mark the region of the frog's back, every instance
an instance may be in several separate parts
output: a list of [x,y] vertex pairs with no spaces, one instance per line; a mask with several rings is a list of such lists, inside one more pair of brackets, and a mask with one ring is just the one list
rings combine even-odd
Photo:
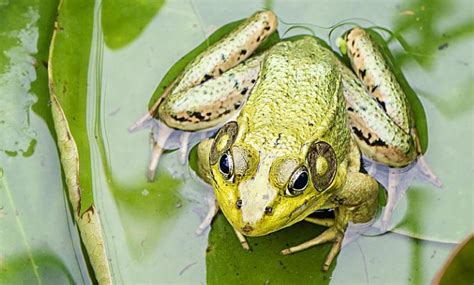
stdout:
[[283,42],[273,47],[264,61],[261,73],[251,95],[241,113],[240,118],[246,118],[248,129],[246,139],[248,143],[270,149],[300,149],[301,145],[310,141],[315,138],[325,138],[336,143],[339,137],[342,144],[347,144],[349,136],[340,80],[340,74],[334,62],[334,56],[325,48],[319,45],[313,38],[307,37],[293,42]]

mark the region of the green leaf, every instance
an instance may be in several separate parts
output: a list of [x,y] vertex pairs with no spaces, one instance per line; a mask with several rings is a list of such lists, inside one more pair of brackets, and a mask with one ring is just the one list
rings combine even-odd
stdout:
[[55,282],[80,284],[89,282],[85,261],[80,249],[80,244],[77,229],[71,220],[69,206],[64,196],[64,188],[50,109],[48,105],[49,97],[47,71],[48,51],[57,10],[58,1],[38,1],[19,0],[17,1],[0,1],[0,170],[0,284],[46,284]]
[[95,205],[91,178],[90,149],[87,128],[87,112],[85,112],[87,103],[87,84],[82,84],[87,81],[88,70],[85,64],[89,57],[90,50],[86,48],[78,50],[77,45],[90,43],[94,2],[90,1],[77,2],[66,0],[60,4],[58,17],[49,55],[49,72],[51,107],[64,174],[68,191],[68,196],[81,234],[81,238],[94,271],[97,281],[102,284],[108,284],[112,283],[112,278],[103,235],[101,222]]
[[460,244],[454,249],[446,263],[443,267],[438,273],[436,277],[433,281],[433,284],[472,284],[474,281],[474,235],[471,234]]
[[153,0],[149,1],[139,0],[104,0],[102,3],[102,24],[105,42],[110,49],[116,49],[125,47],[128,44],[134,41],[141,34],[148,24],[160,10],[165,2],[165,0]]
[[282,249],[299,244],[316,236],[322,232],[324,228],[307,223],[299,223],[289,228],[258,238],[247,238],[251,249],[250,252],[243,249],[233,229],[228,223],[223,215],[219,215],[214,222],[212,231],[209,237],[209,245],[206,251],[207,269],[207,284],[295,284],[299,283],[304,279],[307,284],[328,284],[335,265],[331,267],[330,272],[325,273],[321,271],[322,265],[331,247],[331,244],[313,247],[300,253],[284,256],[280,253]]

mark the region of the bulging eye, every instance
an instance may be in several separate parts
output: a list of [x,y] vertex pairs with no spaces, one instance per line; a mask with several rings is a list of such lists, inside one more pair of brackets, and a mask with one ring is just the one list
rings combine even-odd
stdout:
[[224,153],[223,153],[219,160],[219,170],[225,178],[225,179],[229,180],[231,179],[233,175],[234,169],[233,161],[231,156],[230,153],[226,152]]
[[286,193],[289,196],[297,196],[303,193],[306,188],[308,184],[309,179],[309,175],[307,170],[304,166],[295,171],[294,173],[290,179]]

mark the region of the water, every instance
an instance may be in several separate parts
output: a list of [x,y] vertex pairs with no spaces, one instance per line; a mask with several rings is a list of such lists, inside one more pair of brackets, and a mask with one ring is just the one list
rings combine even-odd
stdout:
[[[274,284],[295,281],[343,283],[378,283],[386,281],[397,283],[429,283],[453,246],[473,230],[472,195],[472,155],[473,135],[471,125],[473,117],[472,81],[473,47],[472,32],[462,30],[470,20],[469,1],[455,1],[446,5],[444,1],[373,1],[370,6],[364,1],[314,3],[310,1],[270,1],[264,2],[242,1],[238,5],[230,1],[159,1],[150,6],[130,6],[132,1],[117,2],[104,0],[90,9],[92,22],[91,43],[76,48],[90,49],[87,64],[88,76],[71,76],[70,80],[83,80],[84,92],[67,96],[81,96],[87,107],[83,131],[90,147],[90,181],[93,186],[96,205],[100,213],[114,280],[118,283],[150,282],[155,283],[208,283],[267,282]],[[143,130],[129,135],[127,128],[146,111],[149,98],[168,69],[182,56],[204,40],[207,35],[224,24],[247,16],[268,4],[285,23],[304,23],[328,27],[342,20],[358,18],[357,23],[369,26],[371,22],[394,31],[400,31],[412,48],[408,54],[395,40],[390,46],[405,76],[422,101],[427,116],[429,143],[425,158],[444,183],[442,191],[424,182],[415,182],[395,210],[389,227],[394,233],[382,235],[370,232],[345,247],[339,256],[335,268],[324,274],[318,271],[329,246],[318,247],[283,258],[278,251],[315,236],[322,228],[303,223],[266,237],[249,239],[251,254],[243,250],[223,217],[216,220],[211,231],[198,236],[194,232],[207,212],[209,191],[195,179],[188,166],[180,164],[178,152],[165,153],[160,162],[155,183],[148,183],[145,175],[149,157],[149,131]],[[4,171],[0,193],[0,261],[19,275],[23,269],[32,274],[30,280],[48,282],[48,273],[79,283],[90,283],[87,268],[79,247],[78,236],[63,194],[63,184],[47,101],[45,66],[39,64],[30,80],[43,87],[29,87],[21,92],[39,97],[32,108],[17,108],[25,114],[30,114],[27,136],[21,136],[22,148],[26,149],[33,137],[38,141],[31,157],[0,155],[0,166]],[[39,22],[39,38],[35,39],[39,51],[28,51],[43,61],[47,40],[41,38],[41,33],[46,33]],[[328,38],[329,29],[309,26],[314,33],[324,39]],[[127,21],[114,17],[134,10]],[[51,259],[42,259],[39,248],[45,249]],[[288,36],[305,32],[299,29],[289,31]],[[15,261],[22,258],[28,260],[19,266]],[[281,24],[280,31],[284,32],[290,25]],[[35,6],[37,13],[47,13]],[[73,66],[74,62],[65,60],[65,64]],[[8,236],[3,229],[10,229]]]

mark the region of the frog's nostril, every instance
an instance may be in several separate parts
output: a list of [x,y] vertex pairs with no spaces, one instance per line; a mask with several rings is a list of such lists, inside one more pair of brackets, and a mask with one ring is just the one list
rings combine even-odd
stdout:
[[243,231],[247,233],[253,230],[253,227],[248,224],[246,225],[242,228]]
[[271,207],[267,207],[269,206],[265,207],[265,211],[264,209],[265,214],[269,215],[272,214],[273,208]]
[[242,205],[242,201],[243,200],[239,199],[236,201],[236,205],[237,209],[241,209]]

